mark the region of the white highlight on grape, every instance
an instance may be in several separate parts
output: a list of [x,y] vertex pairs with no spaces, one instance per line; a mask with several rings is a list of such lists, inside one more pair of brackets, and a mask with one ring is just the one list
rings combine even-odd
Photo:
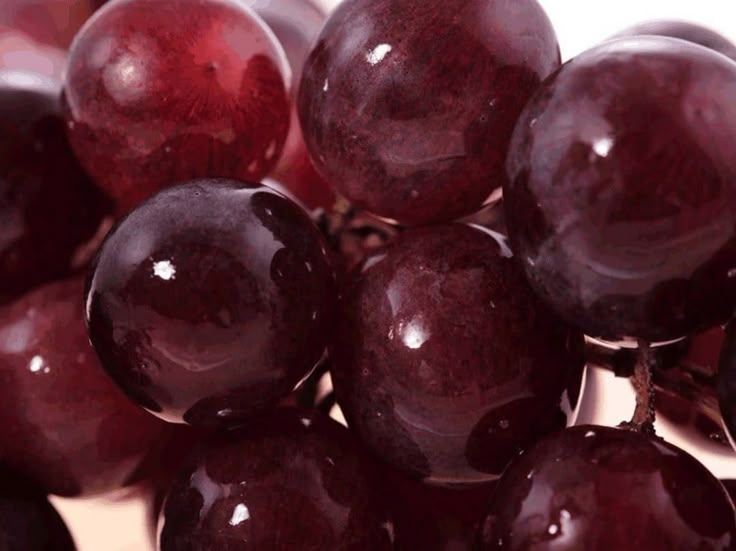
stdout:
[[174,265],[168,260],[161,261],[155,262],[153,267],[154,275],[164,280],[168,280],[175,279],[176,270]]
[[366,59],[371,65],[375,65],[381,62],[385,57],[388,53],[392,51],[392,46],[388,44],[380,44],[366,54]]
[[614,144],[613,138],[609,137],[605,137],[596,140],[593,144],[593,149],[597,155],[604,158],[608,156]]
[[236,526],[249,519],[250,515],[249,510],[246,505],[241,503],[236,506],[233,512],[233,514],[229,522],[230,526]]

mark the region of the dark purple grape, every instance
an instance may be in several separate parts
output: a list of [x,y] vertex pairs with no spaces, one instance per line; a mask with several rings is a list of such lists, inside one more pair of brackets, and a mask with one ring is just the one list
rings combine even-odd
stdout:
[[31,483],[14,473],[4,470],[0,476],[0,550],[5,551],[75,551],[75,544],[64,522],[43,493],[35,489]]
[[83,247],[96,233],[104,216],[113,209],[111,202],[98,191],[77,162],[67,141],[63,120],[60,116],[58,100],[60,83],[30,72],[0,71],[0,304],[6,303],[38,285],[69,275],[84,262]]
[[0,460],[28,476],[45,491],[66,496],[88,495],[117,489],[132,481],[134,474],[151,447],[162,438],[168,426],[131,403],[115,386],[102,369],[89,342],[84,322],[82,306],[84,283],[80,277],[42,287],[0,310],[0,386],[3,398],[0,402]]
[[736,61],[736,45],[720,34],[704,26],[684,21],[668,20],[654,20],[633,26],[617,34],[616,37],[629,37],[650,35],[676,38],[688,41],[714,50]]
[[548,79],[524,112],[516,128],[508,162],[509,181],[503,192],[512,247],[522,262],[534,289],[560,314],[590,335],[612,339],[631,337],[655,342],[675,339],[728,320],[736,305],[736,156],[732,155],[736,136],[736,110],[732,109],[736,86],[736,65],[725,57],[683,41],[655,36],[610,41],[577,57]]
[[257,181],[273,168],[281,153],[289,127],[288,68],[281,47],[254,13],[235,0],[180,0],[171,3],[158,0],[120,0],[106,5],[78,34],[70,50],[64,94],[71,142],[79,158],[95,180],[127,209],[166,186],[197,177],[221,177]]
[[297,107],[311,158],[330,185],[361,209],[411,225],[452,220],[475,211],[504,180],[503,165],[514,124],[526,101],[544,78],[559,66],[560,58],[556,35],[546,14],[535,0],[492,2],[485,0],[348,0],[340,4],[328,20],[304,68]]
[[291,409],[279,409],[267,417],[253,420],[246,429],[228,433],[196,454],[179,473],[168,495],[162,516],[163,525],[160,540],[160,551],[242,551],[267,549],[310,551],[378,551],[391,549],[391,525],[383,509],[376,473],[346,429],[330,419],[314,412]]
[[510,466],[499,481],[484,531],[482,549],[530,551],[617,550],[677,551],[694,550],[723,551],[734,549],[736,542],[736,514],[728,494],[716,478],[692,456],[661,439],[626,430],[595,426],[578,426],[552,435],[528,450]]
[[336,394],[349,425],[377,456],[408,475],[441,484],[475,483],[495,479],[522,448],[573,421],[584,367],[583,336],[560,323],[533,295],[502,237],[477,228],[458,224],[410,230],[398,236],[393,243],[364,262],[345,293],[332,357],[334,364],[332,371]]
[[91,340],[107,371],[133,400],[166,420],[201,425],[231,425],[272,406],[294,389],[321,358],[332,331],[332,315],[335,301],[334,276],[320,234],[302,208],[267,187],[224,180],[201,180],[165,190],[138,207],[118,224],[103,245],[89,282],[87,313]]

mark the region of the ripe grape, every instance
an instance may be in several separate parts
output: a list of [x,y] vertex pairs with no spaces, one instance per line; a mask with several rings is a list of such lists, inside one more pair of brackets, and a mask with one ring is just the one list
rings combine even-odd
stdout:
[[[283,46],[290,64],[294,82],[299,83],[305,60],[326,19],[326,14],[322,8],[311,0],[274,0],[264,3],[257,0],[245,0],[269,26]],[[314,168],[307,151],[296,111],[296,96],[297,86],[292,86],[292,103],[290,128],[281,157],[270,176],[297,196],[307,207],[314,209],[319,207],[328,209],[335,203],[335,195]]]
[[649,551],[695,550],[731,550],[736,540],[736,513],[727,492],[717,479],[692,456],[661,439],[626,430],[595,426],[578,426],[552,435],[526,451],[504,474],[497,487],[484,532],[482,549],[538,551],[553,549],[562,551],[586,549],[604,550],[645,549]]
[[670,37],[685,40],[709,48],[725,55],[736,61],[736,45],[720,34],[704,26],[684,21],[662,20],[657,20],[639,24],[629,28],[616,35],[616,37],[627,37],[649,35]]
[[583,337],[560,322],[535,298],[501,236],[459,224],[411,230],[399,235],[386,249],[365,260],[344,294],[341,319],[334,342],[332,375],[337,397],[349,425],[374,454],[410,476],[448,485],[494,480],[519,451],[542,436],[573,422],[584,368]]
[[0,70],[0,304],[6,303],[38,285],[69,275],[84,263],[84,246],[96,233],[103,219],[112,210],[112,204],[91,182],[75,159],[67,140],[63,121],[59,113],[58,96],[61,84],[42,76],[28,72]]
[[118,390],[102,369],[89,343],[82,313],[83,280],[78,277],[42,287],[0,310],[0,386],[3,390],[3,398],[0,402],[0,460],[29,476],[40,487],[48,492],[66,496],[88,495],[117,489],[132,481],[134,474],[151,447],[163,437],[166,425],[135,406]]
[[345,0],[332,13],[305,65],[297,105],[309,152],[317,168],[331,186],[361,209],[411,225],[452,220],[475,211],[503,181],[503,166],[513,126],[526,101],[546,76],[560,65],[558,43],[549,19],[536,1],[492,2],[485,0]]
[[64,93],[71,143],[86,169],[126,210],[165,186],[197,177],[228,177],[243,180],[259,180],[273,167],[280,156],[289,125],[288,81],[289,71],[284,52],[260,18],[235,0],[180,0],[174,3],[157,0],[120,0],[107,5],[82,29],[70,49]]
[[512,247],[522,261],[533,287],[558,313],[590,335],[615,340],[630,337],[654,342],[673,340],[728,320],[736,305],[736,160],[731,145],[736,142],[736,112],[732,106],[736,91],[736,64],[723,56],[683,41],[658,36],[612,40],[575,58],[550,77],[524,111],[516,128],[508,162],[509,180],[503,192]]
[[392,549],[389,523],[380,500],[378,480],[371,464],[365,458],[347,430],[332,420],[315,412],[280,408],[267,417],[255,420],[245,428],[225,435],[197,453],[179,473],[168,495],[162,516],[163,526],[160,539],[160,551],[187,551],[196,550],[241,551],[271,549],[298,549],[302,551],[376,551]]
[[168,421],[201,425],[231,425],[277,403],[299,383],[319,361],[331,336],[335,293],[334,275],[318,230],[300,207],[267,187],[224,180],[201,180],[165,190],[130,213],[107,237],[90,278],[87,299],[87,316],[91,340],[105,368],[134,401]]

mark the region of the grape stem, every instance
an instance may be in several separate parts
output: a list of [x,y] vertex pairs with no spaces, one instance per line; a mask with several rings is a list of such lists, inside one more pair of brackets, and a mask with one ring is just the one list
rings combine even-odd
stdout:
[[655,392],[652,374],[655,367],[656,359],[648,342],[640,340],[637,355],[637,359],[631,381],[636,393],[636,406],[631,421],[622,423],[622,427],[651,435],[655,434],[654,424],[655,420]]

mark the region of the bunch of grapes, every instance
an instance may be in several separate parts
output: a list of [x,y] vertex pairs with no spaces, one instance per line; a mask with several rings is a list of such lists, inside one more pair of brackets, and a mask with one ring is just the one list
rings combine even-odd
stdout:
[[[555,30],[537,0],[344,0],[329,17],[309,0],[111,0],[107,3],[66,1],[74,41],[53,24],[29,24],[27,13],[59,14],[53,0],[0,6],[0,148],[0,545],[11,551],[69,551],[75,546],[45,494],[75,497],[111,492],[141,482],[154,485],[159,551],[312,550],[736,550],[736,510],[724,484],[693,456],[659,436],[656,414],[676,420],[688,417],[732,456],[736,424],[736,280],[736,46],[720,35],[690,23],[660,21],[632,27],[562,65]],[[613,428],[580,421],[580,405],[605,398],[585,395],[586,373],[603,368],[630,379],[637,397],[632,415]],[[33,56],[15,58],[20,31]]]

